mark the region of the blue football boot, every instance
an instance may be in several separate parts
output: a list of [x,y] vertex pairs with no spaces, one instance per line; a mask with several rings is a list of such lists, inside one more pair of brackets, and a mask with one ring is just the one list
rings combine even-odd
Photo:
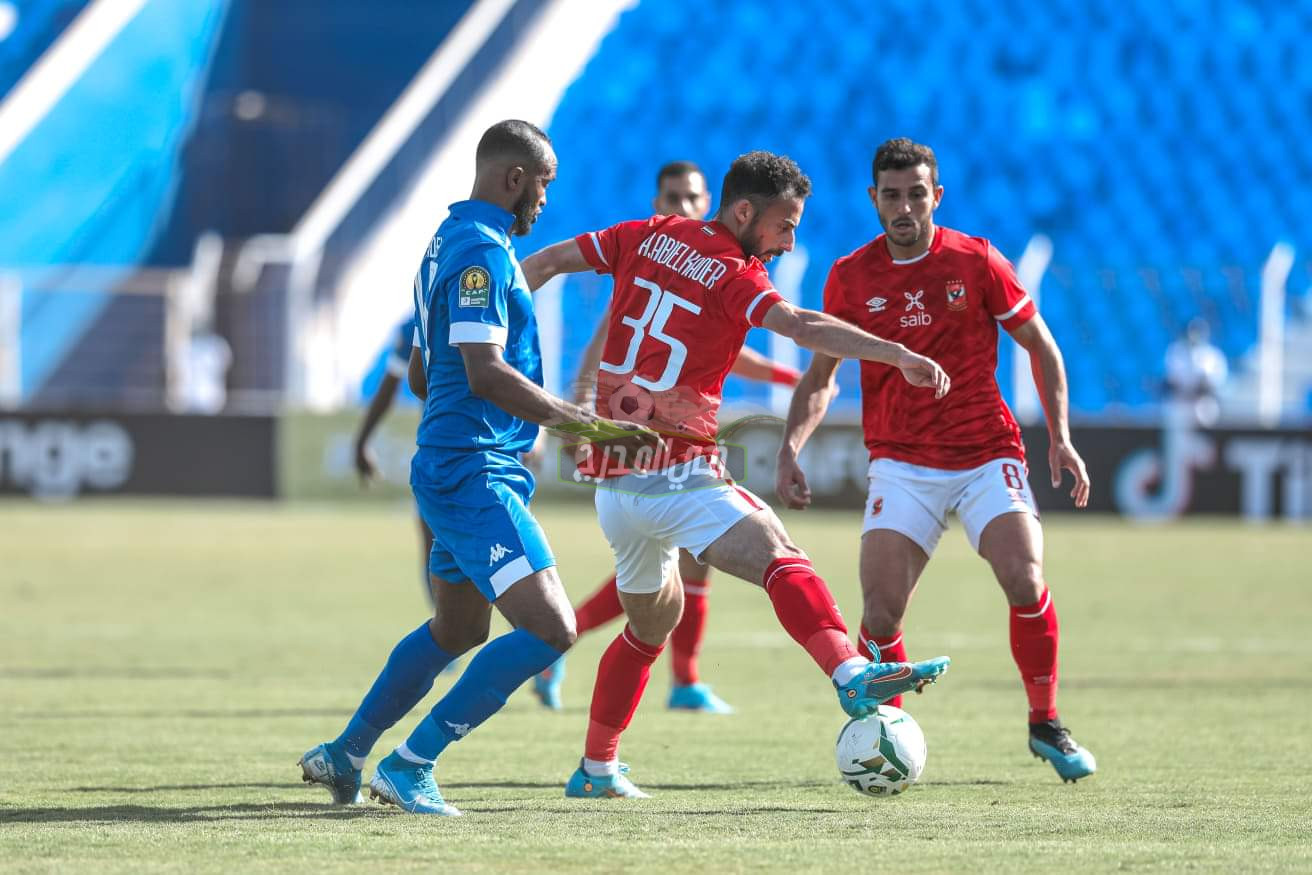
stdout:
[[714,693],[709,685],[703,683],[672,685],[668,702],[668,708],[674,710],[684,710],[712,714],[733,714],[735,709]]
[[334,742],[325,742],[307,751],[298,762],[302,769],[303,782],[321,784],[329,789],[334,804],[345,805],[360,803],[361,771],[353,766],[342,746]]
[[544,707],[553,710],[558,710],[562,709],[561,690],[562,683],[565,675],[565,657],[563,654],[560,658],[534,677],[533,682],[533,691]]
[[1075,782],[1079,779],[1093,774],[1096,770],[1096,760],[1092,754],[1074,741],[1069,731],[1058,719],[1029,724],[1029,747],[1034,756],[1050,763],[1064,782]]
[[594,776],[587,773],[580,761],[580,765],[570,778],[565,789],[565,796],[575,798],[651,798],[641,790],[627,777],[628,769],[627,764],[621,764],[619,773],[612,776]]
[[935,682],[948,668],[951,659],[944,656],[914,663],[896,663],[872,662],[858,675],[846,684],[840,686],[835,683],[841,707],[851,718],[862,719],[874,714],[879,704],[897,695],[911,691],[919,692],[928,684]]
[[390,803],[410,813],[444,816],[460,816],[463,812],[444,801],[433,777],[432,765],[414,763],[393,752],[380,762],[370,783],[370,797],[382,803]]

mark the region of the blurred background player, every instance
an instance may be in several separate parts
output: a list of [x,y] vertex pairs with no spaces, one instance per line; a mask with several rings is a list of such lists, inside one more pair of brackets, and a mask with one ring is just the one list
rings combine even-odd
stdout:
[[[687,550],[679,550],[678,572],[684,587],[684,612],[670,639],[672,684],[668,700],[668,708],[715,714],[731,714],[733,709],[700,679],[698,659],[707,623],[709,607],[710,568],[698,562]],[[698,165],[689,161],[672,161],[659,168],[657,179],[657,193],[652,202],[654,214],[679,216],[699,220],[705,218],[710,208],[710,196],[704,174]],[[577,631],[580,636],[623,615],[613,574],[576,609]],[[780,364],[744,345],[739,352],[730,373],[754,380],[795,387],[800,375],[796,369]],[[594,400],[597,370],[608,333],[609,319],[602,319],[587,348],[575,384],[575,401],[586,406]],[[535,678],[534,690],[544,705],[555,710],[561,707],[560,691],[564,665],[563,660]]]
[[[356,434],[353,446],[354,465],[362,485],[366,485],[379,476],[376,459],[368,446],[373,433],[393,404],[401,382],[407,375],[411,353],[415,340],[415,322],[412,316],[399,323],[393,332],[389,346],[385,370],[377,389],[372,397]],[[432,601],[429,577],[428,564],[433,544],[433,535],[421,516],[416,512],[422,547],[421,560],[421,581],[427,598]]]
[[[305,781],[326,785],[339,805],[358,801],[362,766],[377,739],[422,700],[445,665],[487,638],[493,603],[514,628],[482,647],[459,678],[399,747],[379,763],[370,785],[371,795],[413,813],[450,816],[461,813],[443,800],[432,773],[439,753],[496,713],[519,685],[559,658],[575,639],[573,615],[543,531],[528,509],[536,482],[517,455],[532,448],[541,423],[587,437],[601,422],[593,413],[546,393],[531,298],[511,244],[511,236],[527,234],[546,202],[545,191],[556,174],[556,159],[547,135],[527,122],[512,120],[494,124],[480,139],[476,154],[476,179],[470,199],[456,204],[431,240],[414,283],[419,340],[409,362],[409,385],[425,403],[410,480],[421,513],[435,537],[430,562],[435,616],[401,640],[340,737],[308,750],[300,760]],[[632,435],[646,430],[612,423],[613,432]]]
[[669,216],[626,222],[553,245],[525,260],[524,270],[532,289],[559,273],[593,270],[615,276],[610,331],[597,378],[596,409],[648,422],[669,437],[658,454],[593,453],[584,458],[580,470],[597,480],[596,502],[600,524],[616,558],[617,589],[628,623],[602,656],[595,681],[584,756],[564,791],[571,797],[645,797],[618,767],[618,739],[633,717],[655,661],[679,619],[684,598],[676,566],[678,548],[722,570],[763,587],[782,626],[831,680],[846,714],[863,718],[889,697],[931,682],[948,667],[946,656],[916,664],[878,664],[862,656],[852,644],[829,589],[765,503],[727,478],[717,455],[717,416],[724,379],[750,327],[765,327],[810,348],[895,366],[906,381],[941,398],[950,388],[946,373],[933,361],[824,314],[792,307],[775,291],[763,263],[792,249],[811,182],[791,159],[758,150],[736,158],[724,180],[718,213],[714,222]]
[[[921,393],[910,391],[886,369],[861,363],[862,424],[871,459],[860,563],[864,608],[860,645],[873,658],[904,660],[903,618],[913,591],[946,526],[947,512],[955,510],[973,547],[988,561],[1009,602],[1011,648],[1029,700],[1029,745],[1034,754],[1049,761],[1065,781],[1094,773],[1095,758],[1072,739],[1057,713],[1058,620],[1043,574],[1042,533],[1029,484],[1020,431],[996,384],[997,327],[1000,323],[1029,355],[1051,435],[1048,462],[1054,488],[1068,469],[1075,479],[1071,494],[1077,507],[1086,506],[1090,486],[1083,461],[1071,443],[1068,424],[1068,389],[1062,357],[1043,320],[1006,259],[988,241],[935,225],[932,217],[943,196],[933,150],[904,138],[884,142],[876,152],[869,195],[886,233],[834,263],[825,286],[824,311],[942,362],[954,382],[947,402],[932,403]],[[818,351],[794,395],[778,462],[777,489],[788,508],[802,509],[810,502],[810,491],[796,457],[827,411],[839,357]]]
[[1210,327],[1205,318],[1197,317],[1189,322],[1184,336],[1169,346],[1165,358],[1165,381],[1168,394],[1167,413],[1168,422],[1209,427],[1216,424],[1219,417],[1219,394],[1228,377],[1228,367],[1225,356],[1210,340]]

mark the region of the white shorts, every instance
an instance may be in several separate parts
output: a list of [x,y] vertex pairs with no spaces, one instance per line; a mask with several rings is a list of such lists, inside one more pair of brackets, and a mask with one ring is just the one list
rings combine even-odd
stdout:
[[869,487],[862,533],[880,528],[897,531],[915,542],[930,556],[947,527],[947,513],[955,510],[973,547],[978,552],[981,534],[989,522],[1007,512],[1024,512],[1039,516],[1027,478],[1026,465],[1016,459],[997,459],[975,468],[963,470],[948,470],[915,465],[883,457],[870,462],[868,476]]
[[644,594],[657,592],[678,567],[678,548],[686,549],[698,560],[707,547],[742,519],[767,507],[752,493],[708,471],[705,459],[699,459],[658,472],[625,475],[602,482],[598,487],[595,500],[600,524],[615,556],[617,589],[630,593]]

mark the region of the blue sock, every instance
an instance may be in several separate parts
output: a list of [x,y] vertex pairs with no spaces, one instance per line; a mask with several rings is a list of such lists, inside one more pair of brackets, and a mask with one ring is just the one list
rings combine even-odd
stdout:
[[405,741],[407,746],[416,756],[434,761],[446,746],[469,733],[502,707],[510,695],[525,681],[555,662],[562,654],[529,632],[516,629],[485,645],[471,661],[461,677]]
[[348,753],[357,757],[366,757],[381,734],[400,720],[430,691],[438,673],[457,657],[440,648],[434,641],[426,622],[396,644],[383,669],[345,729],[336,741],[344,746]]

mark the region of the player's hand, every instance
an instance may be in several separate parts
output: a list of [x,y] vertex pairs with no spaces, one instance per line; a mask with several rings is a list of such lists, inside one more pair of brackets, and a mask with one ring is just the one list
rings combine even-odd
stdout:
[[554,424],[550,428],[570,440],[601,445],[605,447],[615,446],[634,452],[644,447],[656,448],[658,452],[664,447],[662,435],[645,426],[632,422],[607,419],[585,412],[580,421]]
[[354,447],[354,465],[362,486],[366,486],[372,481],[378,478],[379,474],[374,456],[369,450],[365,443],[357,441]]
[[897,365],[905,379],[913,386],[930,388],[934,389],[936,399],[940,399],[946,395],[950,389],[950,379],[944,370],[933,360],[906,349],[902,355]]
[[803,471],[792,453],[781,451],[777,460],[776,489],[777,495],[789,509],[804,510],[811,502],[812,494]]
[[1071,444],[1064,440],[1053,440],[1050,444],[1048,459],[1052,486],[1056,488],[1060,487],[1063,476],[1063,470],[1069,470],[1072,474],[1075,482],[1070,494],[1077,508],[1083,508],[1087,506],[1090,490],[1090,481],[1083,460]]

